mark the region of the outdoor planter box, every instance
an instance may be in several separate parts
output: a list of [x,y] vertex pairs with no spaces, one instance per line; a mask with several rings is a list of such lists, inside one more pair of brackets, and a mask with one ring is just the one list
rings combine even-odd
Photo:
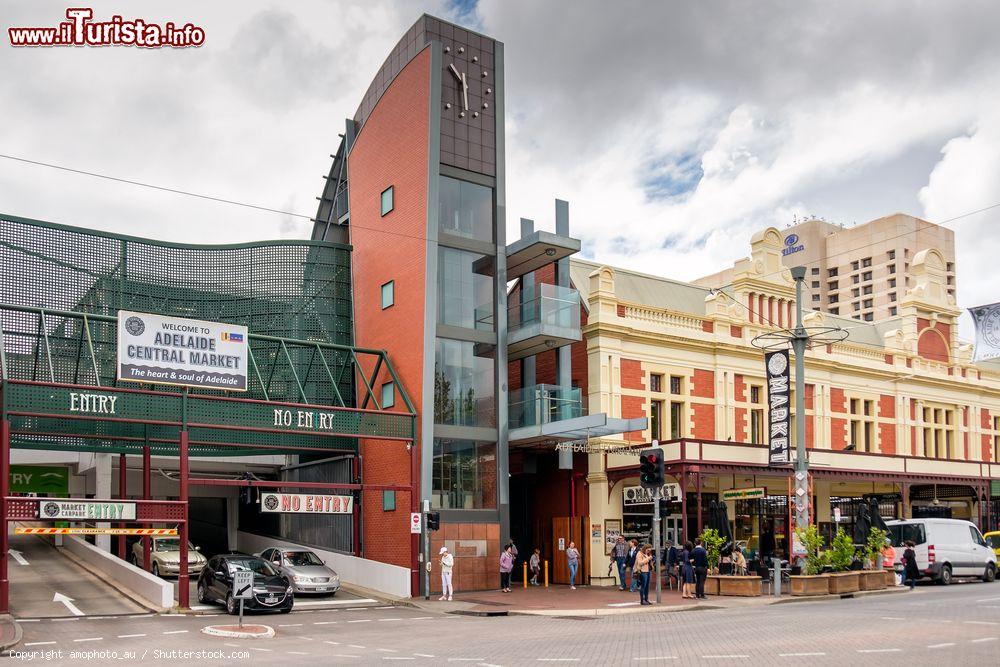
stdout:
[[829,575],[829,594],[844,594],[857,592],[860,586],[859,579],[860,571],[833,573]]
[[830,575],[794,575],[790,577],[791,583],[791,596],[803,596],[828,595],[830,586],[829,581]]
[[896,580],[896,572],[892,569],[884,569],[883,572],[885,578],[886,586],[891,589],[897,585]]
[[759,576],[718,576],[719,595],[726,596],[733,596],[752,597],[761,596],[762,588],[761,583],[763,582]]
[[705,584],[705,595],[719,595],[720,587],[719,579],[726,578],[719,575],[708,575]]
[[875,590],[881,590],[886,588],[886,577],[883,570],[872,570],[868,571],[860,571],[859,577],[860,590],[868,591]]

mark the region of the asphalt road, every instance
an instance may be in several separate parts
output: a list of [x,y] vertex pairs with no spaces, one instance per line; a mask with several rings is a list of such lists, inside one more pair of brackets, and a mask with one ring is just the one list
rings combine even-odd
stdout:
[[594,665],[652,664],[825,665],[864,665],[997,664],[1000,653],[1000,584],[960,584],[949,587],[921,586],[918,591],[845,600],[678,612],[654,612],[588,618],[524,616],[489,618],[432,614],[418,609],[382,606],[348,607],[337,610],[301,610],[288,615],[252,616],[251,621],[272,624],[278,635],[270,640],[234,640],[210,637],[199,632],[204,625],[232,622],[229,616],[97,617],[66,621],[41,620],[25,624],[21,651],[34,652],[33,659],[51,664],[79,664],[87,659],[107,663],[140,660],[169,664],[244,664],[265,665],[347,664],[384,665],[399,662],[419,664],[524,665],[563,663]]

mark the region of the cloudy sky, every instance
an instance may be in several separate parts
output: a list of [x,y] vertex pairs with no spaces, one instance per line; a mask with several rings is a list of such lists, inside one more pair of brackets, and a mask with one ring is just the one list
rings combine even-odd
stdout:
[[[1000,202],[1000,4],[985,1],[777,2],[637,2],[513,0],[218,2],[92,2],[99,19],[116,13],[158,22],[194,23],[206,29],[206,44],[198,49],[77,48],[11,49],[4,36],[0,54],[0,153],[162,185],[311,216],[345,118],[352,115],[373,74],[401,35],[423,10],[480,30],[506,43],[508,227],[515,231],[519,216],[533,217],[542,228],[553,228],[553,197],[569,199],[572,232],[583,240],[586,257],[686,280],[724,268],[746,252],[752,231],[811,214],[851,226],[898,210],[938,222]],[[308,220],[115,183],[0,158],[0,212],[171,240],[206,242],[308,237]],[[957,233],[960,306],[1000,301],[999,208],[948,223]],[[3,27],[54,25],[64,16],[65,2],[1,0]]]

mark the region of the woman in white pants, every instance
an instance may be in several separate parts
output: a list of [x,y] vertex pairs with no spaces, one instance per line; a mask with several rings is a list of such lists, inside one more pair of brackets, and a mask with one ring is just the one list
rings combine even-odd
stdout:
[[443,600],[452,600],[453,593],[452,576],[452,571],[454,563],[453,555],[449,553],[446,546],[442,546],[439,552],[441,567],[442,591],[442,596],[438,599]]

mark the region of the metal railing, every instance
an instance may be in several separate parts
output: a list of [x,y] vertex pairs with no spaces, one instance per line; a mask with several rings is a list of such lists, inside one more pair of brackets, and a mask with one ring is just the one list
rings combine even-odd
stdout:
[[567,388],[554,385],[540,384],[522,388],[511,392],[509,402],[509,424],[511,429],[529,426],[538,425],[582,416],[586,414],[586,408],[580,388]]
[[575,289],[547,284],[540,284],[522,294],[521,302],[508,305],[508,325],[511,330],[536,323],[560,328],[580,330],[580,295]]

